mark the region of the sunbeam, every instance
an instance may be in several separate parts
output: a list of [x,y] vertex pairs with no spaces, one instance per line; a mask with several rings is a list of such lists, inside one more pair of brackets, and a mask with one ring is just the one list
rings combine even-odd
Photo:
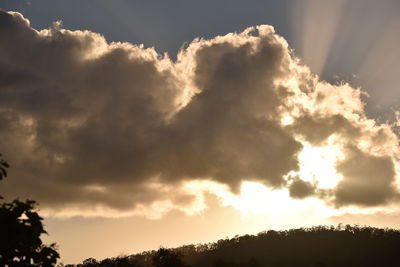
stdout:
[[297,53],[311,69],[314,73],[319,74],[323,73],[326,62],[339,25],[344,8],[344,0],[330,1],[307,0],[305,1],[293,1],[292,10],[294,41],[300,49]]

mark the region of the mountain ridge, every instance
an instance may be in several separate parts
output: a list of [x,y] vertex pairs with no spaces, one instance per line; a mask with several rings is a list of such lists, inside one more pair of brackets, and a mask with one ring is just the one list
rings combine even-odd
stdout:
[[246,235],[223,239],[218,241],[204,244],[192,244],[174,248],[161,248],[157,250],[148,251],[127,256],[121,256],[100,261],[90,258],[77,265],[68,264],[64,267],[271,267],[341,267],[359,267],[396,267],[400,266],[399,250],[400,246],[400,230],[387,228],[377,228],[368,226],[350,225],[339,224],[338,226],[316,226],[308,228],[299,228],[279,231],[271,230],[261,232],[256,235]]

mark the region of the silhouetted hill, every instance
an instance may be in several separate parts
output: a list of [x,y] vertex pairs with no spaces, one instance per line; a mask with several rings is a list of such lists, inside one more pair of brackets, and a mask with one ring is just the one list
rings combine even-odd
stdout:
[[348,225],[344,226],[340,225],[336,227],[319,226],[310,228],[303,228],[284,231],[268,231],[253,235],[236,236],[230,239],[223,239],[213,243],[183,246],[175,249],[168,249],[162,248],[157,251],[149,251],[129,256],[108,259],[98,262],[93,259],[87,259],[82,264],[66,266],[93,267],[97,266],[116,267],[179,267],[183,266],[190,267],[295,267],[339,267],[343,266],[356,267],[400,267],[400,231],[392,229],[383,229],[368,227],[352,226]]

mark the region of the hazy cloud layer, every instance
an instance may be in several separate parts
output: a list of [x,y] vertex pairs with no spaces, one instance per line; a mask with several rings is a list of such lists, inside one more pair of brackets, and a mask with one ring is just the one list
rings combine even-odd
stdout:
[[[337,208],[348,205],[372,206],[386,204],[397,196],[396,181],[398,161],[398,140],[389,125],[376,125],[373,120],[366,118],[360,97],[361,91],[346,84],[332,85],[320,81],[296,61],[284,39],[275,34],[271,26],[260,26],[208,40],[197,39],[179,53],[177,62],[172,62],[167,55],[160,55],[152,48],[147,49],[127,43],[107,43],[101,35],[87,31],[71,31],[63,29],[57,22],[49,30],[35,31],[21,14],[0,11],[0,98],[0,129],[1,151],[12,165],[11,176],[3,185],[6,195],[28,197],[39,200],[44,208],[69,211],[79,214],[108,210],[123,214],[132,211],[139,213],[148,206],[161,210],[176,208],[189,213],[204,206],[203,194],[185,189],[184,182],[192,180],[209,180],[226,185],[233,193],[238,191],[243,180],[258,181],[272,188],[288,187],[293,198],[302,198],[310,195],[319,196]],[[344,177],[335,188],[318,190],[318,185],[290,177],[297,174],[300,168],[298,157],[305,143],[315,146],[340,145],[343,157],[335,163],[338,174]]]

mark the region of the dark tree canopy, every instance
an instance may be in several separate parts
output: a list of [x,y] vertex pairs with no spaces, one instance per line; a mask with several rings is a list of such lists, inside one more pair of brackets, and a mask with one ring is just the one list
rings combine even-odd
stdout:
[[[43,218],[39,216],[36,208],[37,202],[30,200],[23,201],[17,200],[10,202],[0,202],[0,266],[17,267],[27,267],[31,266],[40,267],[51,267],[55,265],[59,257],[54,244],[48,246],[43,244],[40,238],[41,234],[46,234],[42,222]],[[0,179],[6,177],[7,173],[6,169],[10,166],[1,157],[0,162]]]
[[[213,243],[182,246],[174,249],[162,248],[156,251],[150,251],[125,257],[126,261],[126,267],[166,267],[172,266],[177,267],[181,266],[194,267],[317,267],[398,267],[400,262],[399,250],[400,244],[400,230],[345,225],[338,226],[318,226],[310,228],[303,228],[284,231],[275,231],[271,230],[254,235],[236,236],[230,239],[223,239]],[[105,259],[94,266],[99,267],[119,267],[117,259]]]
[[182,255],[178,252],[168,249],[164,248],[160,248],[153,256],[152,258],[152,262],[155,267],[183,267],[185,266],[182,260]]

